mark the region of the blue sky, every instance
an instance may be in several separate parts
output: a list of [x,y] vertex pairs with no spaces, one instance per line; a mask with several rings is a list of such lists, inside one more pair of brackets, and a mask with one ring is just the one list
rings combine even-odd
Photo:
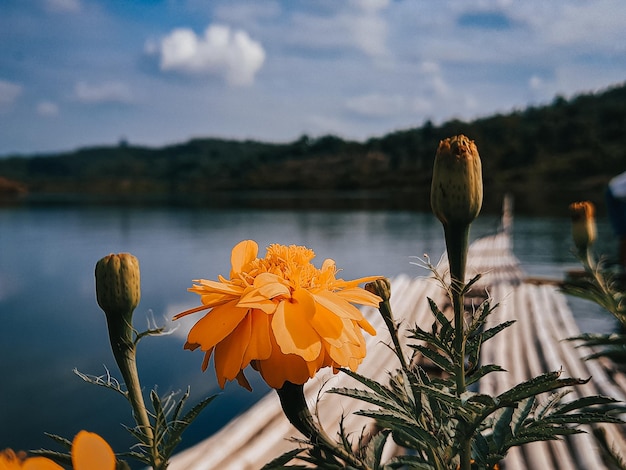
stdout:
[[569,1],[523,0],[138,0],[2,0],[0,7],[0,155],[54,152],[86,146],[117,144],[122,138],[133,144],[159,146],[199,137],[218,137],[282,142],[294,140],[303,134],[314,137],[330,133],[344,138],[362,140],[396,130],[420,126],[428,119],[437,124],[452,118],[470,119],[551,102],[556,95],[569,97],[626,81],[626,3],[622,0]]

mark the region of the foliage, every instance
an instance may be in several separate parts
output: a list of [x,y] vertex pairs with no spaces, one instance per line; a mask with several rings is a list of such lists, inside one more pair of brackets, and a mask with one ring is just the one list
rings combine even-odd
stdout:
[[589,355],[588,359],[603,357],[609,358],[619,365],[626,366],[626,334],[622,333],[626,330],[626,295],[623,284],[624,280],[623,274],[609,270],[605,263],[597,262],[593,256],[589,246],[588,251],[579,256],[580,261],[584,268],[584,275],[575,277],[571,277],[562,284],[562,290],[567,294],[591,301],[602,307],[616,318],[621,326],[621,332],[608,334],[597,334],[585,333],[569,339],[580,341],[579,347],[584,346],[591,348],[596,352]]
[[[337,388],[330,392],[353,398],[374,406],[356,413],[374,419],[380,432],[369,436],[363,435],[357,440],[362,446],[353,446],[342,427],[339,432],[340,446],[353,453],[359,463],[349,468],[384,469],[404,468],[442,470],[457,467],[464,447],[470,449],[472,460],[481,468],[495,469],[510,448],[531,442],[557,439],[561,436],[582,432],[578,427],[583,424],[603,422],[613,423],[622,422],[616,415],[623,410],[612,397],[592,396],[563,401],[572,386],[584,384],[587,380],[561,377],[561,371],[549,372],[519,384],[495,397],[467,390],[460,393],[457,386],[458,358],[455,346],[456,328],[433,301],[428,299],[434,320],[429,332],[416,326],[409,331],[411,357],[407,358],[395,339],[393,348],[401,366],[391,373],[387,384],[382,384],[352,371],[342,370],[365,388]],[[509,321],[487,328],[486,321],[496,307],[487,299],[472,315],[471,321],[463,333],[469,367],[465,372],[465,383],[471,386],[489,374],[504,371],[496,364],[479,364],[480,350],[484,343],[514,323]],[[336,453],[322,451],[309,440],[303,449],[289,453],[265,466],[266,470],[280,468],[300,468],[286,465],[295,457],[319,468],[342,468]],[[405,449],[404,453],[382,462],[382,449],[389,438]],[[433,374],[418,366],[415,360],[421,354],[440,367],[442,374]],[[391,336],[399,334],[396,323],[390,330]],[[381,306],[381,313],[385,318],[389,305]]]

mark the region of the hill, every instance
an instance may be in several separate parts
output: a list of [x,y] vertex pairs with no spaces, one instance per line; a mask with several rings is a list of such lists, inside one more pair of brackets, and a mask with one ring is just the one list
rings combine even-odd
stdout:
[[122,144],[115,146],[86,148],[54,155],[14,156],[0,160],[0,199],[7,201],[47,202],[168,203],[216,206],[297,207],[302,208],[351,207],[428,210],[430,181],[435,150],[440,139],[462,133],[476,141],[483,163],[485,191],[485,211],[498,211],[505,191],[514,194],[516,212],[532,214],[565,214],[568,203],[585,198],[596,203],[602,212],[604,205],[604,188],[610,178],[626,169],[626,83],[596,93],[579,95],[567,100],[559,96],[549,105],[496,115],[469,122],[453,120],[437,126],[427,121],[422,127],[398,131],[362,142],[349,141],[330,135],[317,138],[302,137],[288,144],[206,138],[160,148],[151,148]]

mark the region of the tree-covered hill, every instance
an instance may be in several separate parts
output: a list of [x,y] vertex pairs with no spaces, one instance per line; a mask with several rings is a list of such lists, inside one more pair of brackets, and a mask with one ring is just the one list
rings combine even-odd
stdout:
[[580,95],[569,100],[557,97],[550,106],[535,107],[467,122],[455,120],[436,126],[429,122],[419,128],[403,130],[362,142],[346,141],[332,135],[315,138],[304,136],[291,143],[273,143],[206,138],[160,148],[149,148],[123,144],[117,146],[86,148],[58,155],[9,157],[0,160],[0,198],[15,201],[92,201],[213,205],[235,204],[260,206],[335,207],[345,206],[428,210],[430,178],[435,150],[441,139],[462,133],[476,141],[483,163],[486,211],[499,211],[504,193],[514,194],[516,212],[539,214],[565,213],[568,204],[575,200],[590,199],[603,211],[605,185],[612,176],[626,170],[626,83],[597,93]]

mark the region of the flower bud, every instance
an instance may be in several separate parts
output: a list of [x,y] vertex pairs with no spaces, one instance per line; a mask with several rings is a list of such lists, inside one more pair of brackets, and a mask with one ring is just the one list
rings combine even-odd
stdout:
[[596,227],[594,215],[595,213],[595,207],[591,202],[587,201],[575,202],[569,205],[572,222],[572,234],[575,246],[581,252],[586,251],[594,242],[596,238]]
[[431,189],[431,205],[434,215],[445,225],[468,225],[477,217],[482,205],[483,191],[481,161],[475,143],[464,135],[459,135],[441,141],[435,157]]
[[370,282],[365,285],[365,290],[373,294],[377,295],[384,301],[389,301],[391,294],[391,286],[390,281],[386,278],[383,278]]
[[128,253],[110,254],[98,261],[95,268],[96,288],[96,294],[98,303],[109,319],[117,317],[122,317],[130,323],[130,319],[140,300],[140,276],[139,263],[136,257]]

